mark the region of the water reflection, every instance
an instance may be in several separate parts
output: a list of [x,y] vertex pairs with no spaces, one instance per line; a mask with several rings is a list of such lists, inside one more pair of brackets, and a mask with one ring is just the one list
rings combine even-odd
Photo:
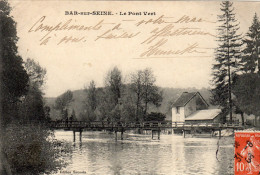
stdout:
[[74,144],[72,132],[58,131],[55,134],[57,139],[64,140],[70,143],[73,148],[72,158],[69,165],[63,169],[65,170],[73,172],[73,170],[80,171],[85,171],[89,174],[161,174],[167,174],[178,175],[187,174],[191,175],[204,174],[233,174],[233,138],[221,138],[220,142],[220,146],[218,154],[218,161],[216,158],[217,142],[219,138],[183,138],[182,136],[168,135],[161,135],[161,140],[151,140],[151,135],[131,135],[124,134],[125,139],[122,142],[121,140],[115,141],[113,134],[97,132],[82,132],[82,142],[79,142],[78,135]]

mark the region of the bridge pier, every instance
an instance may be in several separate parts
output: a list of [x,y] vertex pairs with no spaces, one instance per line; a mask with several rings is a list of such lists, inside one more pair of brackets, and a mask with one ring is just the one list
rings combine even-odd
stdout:
[[81,143],[82,141],[82,130],[79,131],[79,137]]
[[183,130],[183,136],[185,139],[185,130]]
[[122,128],[121,133],[121,140],[123,140],[123,132],[124,132]]
[[76,138],[75,139],[76,135],[76,133],[73,129],[73,142],[75,142]]
[[214,135],[214,129],[212,129],[211,132],[211,137],[215,136]]
[[158,136],[158,140],[160,140],[160,129],[156,130],[152,130],[152,141],[154,137],[154,133],[157,131]]
[[117,142],[117,131],[115,131],[115,139]]
[[221,136],[221,128],[219,131],[219,139]]

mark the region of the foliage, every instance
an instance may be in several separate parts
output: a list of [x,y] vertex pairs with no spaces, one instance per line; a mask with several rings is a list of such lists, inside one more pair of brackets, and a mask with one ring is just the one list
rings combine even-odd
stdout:
[[43,86],[46,74],[46,70],[39,65],[39,63],[37,63],[32,59],[28,59],[25,63],[25,69],[29,77],[28,87],[28,91],[26,95],[24,97],[19,105],[19,109],[20,115],[19,113],[20,120],[27,121],[31,121],[33,120],[38,121],[42,121],[47,120],[47,117],[45,116],[44,105],[41,88]]
[[244,112],[248,114],[252,114],[256,116],[260,116],[259,103],[260,92],[259,90],[260,80],[259,73],[260,61],[259,56],[260,34],[259,32],[260,28],[260,23],[256,14],[254,14],[252,25],[250,26],[245,38],[243,41],[245,47],[242,52],[243,54],[241,62],[242,62],[243,66],[241,69],[243,74],[235,76],[234,93],[236,99],[235,103],[236,103],[238,110],[241,114]]
[[116,67],[113,68],[113,69],[108,72],[105,78],[105,87],[100,98],[99,102],[100,106],[99,105],[100,114],[104,116],[100,117],[109,121],[113,121],[120,120],[121,118],[121,112],[118,111],[119,109],[118,105],[121,98],[122,89],[123,85],[122,80],[122,74],[120,70]]
[[243,66],[242,70],[245,72],[252,73],[254,73],[256,69],[260,70],[260,65],[257,63],[260,63],[259,55],[260,39],[260,23],[256,13],[253,19],[252,25],[249,27],[249,31],[246,33],[246,37],[243,40],[243,45],[244,43],[245,47],[243,50],[243,54],[241,62],[242,62]]
[[116,67],[115,66],[112,70],[107,73],[105,80],[105,85],[107,88],[107,92],[110,96],[111,94],[111,103],[114,103],[114,107],[115,106],[117,105],[119,100],[121,96],[122,84],[122,74],[120,70]]
[[260,110],[259,105],[260,107],[260,100],[259,102],[260,96],[260,88],[259,90],[260,84],[260,78],[259,74],[253,73],[248,73],[246,74],[240,75],[237,79],[235,83],[234,89],[234,93],[237,98],[237,101],[238,105],[241,109],[243,111],[248,114],[252,114],[256,116],[260,116]]
[[231,97],[232,89],[232,81],[233,77],[241,66],[237,63],[240,62],[240,57],[241,35],[237,34],[239,28],[239,24],[235,17],[234,8],[232,7],[233,3],[229,1],[225,1],[221,3],[221,8],[222,14],[218,16],[218,20],[219,24],[218,29],[218,46],[216,50],[216,54],[215,58],[216,62],[213,66],[212,71],[213,69],[213,79],[212,81],[215,87],[212,90],[212,94],[213,96],[211,102],[216,105],[220,105],[222,108],[222,112],[226,115],[229,111],[230,115],[230,120],[232,120],[232,101]]
[[134,72],[131,76],[131,89],[134,94],[136,101],[135,99],[136,111],[136,121],[142,120],[145,115],[147,114],[148,108],[148,104],[152,104],[156,106],[159,106],[162,101],[162,92],[159,92],[159,88],[158,87],[154,85],[156,80],[151,69],[146,68],[145,70],[140,70],[135,73]]
[[166,117],[166,115],[161,113],[152,112],[145,117],[145,121],[164,121]]
[[97,95],[95,82],[92,80],[89,85],[87,90],[86,88],[85,90],[87,94],[87,102],[86,102],[89,107],[90,105],[91,110],[94,111],[95,111],[95,110],[97,107]]
[[[73,101],[73,95],[72,91],[69,90],[67,91],[60,96],[55,100],[55,109],[60,110],[61,114],[63,119],[67,119],[68,115],[68,108],[69,104]],[[67,116],[66,114],[67,111]]]
[[71,152],[70,148],[65,144],[54,139],[53,133],[47,128],[40,124],[27,124],[29,125],[20,124],[17,122],[13,122],[6,127],[4,138],[5,142],[3,142],[4,146],[4,152],[5,152],[13,174],[20,175],[35,175],[43,173],[47,174],[51,174],[56,171],[60,169],[67,164],[67,161]]
[[79,117],[84,121],[95,121],[97,117],[96,112],[95,112],[98,106],[98,102],[97,91],[96,86],[94,81],[92,80],[89,84],[89,86],[84,90],[87,94],[87,99],[86,97],[84,108],[84,112],[81,112]]
[[20,99],[21,96],[25,95],[27,91],[28,81],[28,76],[22,64],[23,63],[22,59],[19,55],[17,50],[17,46],[16,44],[18,39],[16,29],[16,23],[10,15],[11,8],[6,0],[1,0],[0,3],[0,54],[2,58],[0,62],[2,70],[1,75],[1,87],[2,109],[4,118],[3,122],[6,123],[10,122],[13,117],[17,114],[17,103]]
[[35,87],[39,89],[41,89],[45,82],[46,74],[46,69],[42,68],[39,64],[32,59],[28,58],[25,63],[24,66],[27,73],[29,77],[30,84]]

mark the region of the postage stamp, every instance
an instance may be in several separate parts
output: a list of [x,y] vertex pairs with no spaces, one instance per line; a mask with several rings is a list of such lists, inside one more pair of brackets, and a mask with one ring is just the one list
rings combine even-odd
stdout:
[[236,132],[235,135],[235,165],[234,167],[235,175],[259,175],[260,173],[260,132]]

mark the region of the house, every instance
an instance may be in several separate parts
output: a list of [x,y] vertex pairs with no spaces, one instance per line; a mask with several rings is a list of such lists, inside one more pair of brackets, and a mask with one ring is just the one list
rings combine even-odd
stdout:
[[177,99],[173,105],[172,110],[172,122],[179,122],[200,123],[205,123],[220,122],[220,115],[221,109],[209,109],[209,105],[208,104],[199,92],[193,92],[189,93],[187,92],[183,92],[181,96]]

